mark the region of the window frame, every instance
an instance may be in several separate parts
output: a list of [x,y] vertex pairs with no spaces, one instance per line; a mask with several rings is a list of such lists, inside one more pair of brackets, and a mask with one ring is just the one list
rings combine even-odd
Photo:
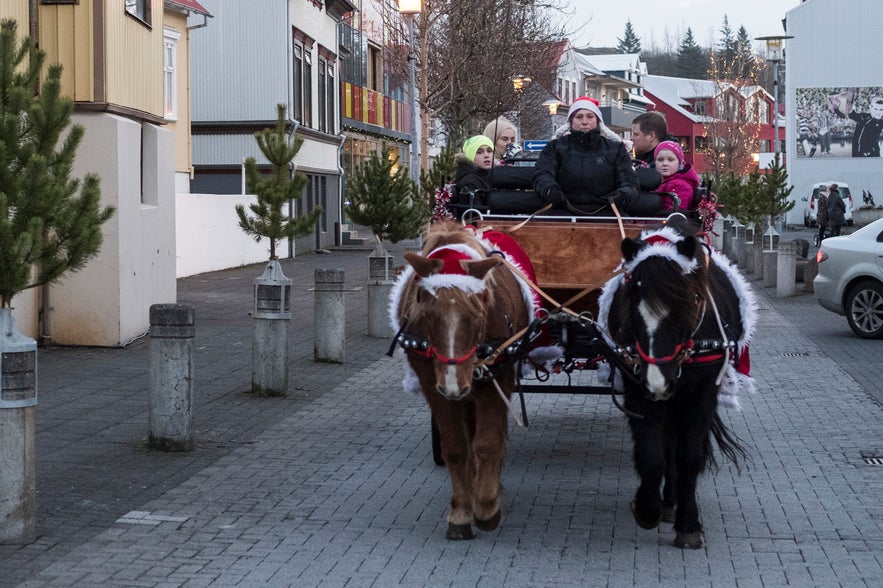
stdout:
[[[152,0],[124,0],[124,10],[127,15],[150,28],[152,25]],[[139,6],[141,10],[139,11]]]
[[[164,28],[163,35],[163,77],[164,85],[163,89],[164,117],[167,120],[178,121],[178,116],[177,67],[177,53],[178,43],[181,36],[181,32],[168,28]],[[170,64],[167,60],[171,60]]]

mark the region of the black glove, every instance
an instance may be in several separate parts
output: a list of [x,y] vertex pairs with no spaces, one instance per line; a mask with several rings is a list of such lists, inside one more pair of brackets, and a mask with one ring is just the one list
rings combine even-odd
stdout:
[[620,191],[616,191],[607,196],[608,199],[611,203],[616,205],[620,212],[625,212],[629,210],[631,204],[631,200],[628,194],[624,193]]
[[545,190],[544,199],[555,207],[558,208],[566,208],[566,200],[560,187],[557,184],[550,187]]

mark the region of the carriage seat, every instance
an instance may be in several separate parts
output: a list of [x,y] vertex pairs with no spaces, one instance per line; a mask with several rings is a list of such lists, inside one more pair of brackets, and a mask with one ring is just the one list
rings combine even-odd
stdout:
[[[448,209],[459,219],[467,209],[474,208],[485,214],[531,214],[546,206],[546,201],[533,190],[534,160],[523,160],[516,165],[494,166],[489,175],[489,180],[492,186],[492,190],[478,190],[460,194],[455,188],[453,197],[448,204]],[[659,194],[652,191],[660,185],[659,174],[652,170],[653,174],[639,174],[639,183],[641,191],[637,200],[631,203],[627,211],[621,211],[625,216],[646,217],[665,217],[671,212],[661,210]],[[587,208],[591,205],[579,201],[578,197],[570,202],[578,209]],[[572,211],[554,209],[548,214],[561,215],[571,215]],[[612,210],[604,208],[603,216],[611,216]],[[698,203],[698,197],[693,202]]]

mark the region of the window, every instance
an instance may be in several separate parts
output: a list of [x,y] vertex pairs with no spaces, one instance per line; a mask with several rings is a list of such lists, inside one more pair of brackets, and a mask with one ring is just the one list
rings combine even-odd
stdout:
[[125,0],[125,11],[136,18],[149,25],[151,21],[151,0]]
[[693,109],[695,114],[700,115],[706,115],[706,105],[705,100],[700,98],[695,100],[693,104]]
[[176,52],[178,39],[180,38],[180,33],[170,29],[164,29],[163,70],[164,100],[164,118],[172,120],[177,120],[177,100],[176,65]]
[[335,78],[335,67],[333,63],[327,63],[326,87],[326,104],[327,122],[327,132],[332,133],[336,131],[335,123],[336,119],[335,115],[337,111],[335,107],[335,99],[337,92]]
[[312,127],[312,108],[313,104],[312,95],[312,55],[309,51],[304,53],[303,74],[303,115],[302,124],[308,127]]
[[382,68],[381,51],[379,47],[369,44],[368,47],[368,74],[367,87],[372,90],[380,92],[382,89]]
[[326,74],[327,68],[325,60],[320,58],[318,64],[318,97],[318,121],[317,129],[324,132],[328,131],[326,110],[327,108],[326,95]]
[[301,45],[295,44],[294,49],[293,78],[293,111],[292,116],[299,121],[303,121],[303,49]]
[[695,148],[697,152],[707,152],[709,145],[708,138],[704,136],[696,136],[695,139]]

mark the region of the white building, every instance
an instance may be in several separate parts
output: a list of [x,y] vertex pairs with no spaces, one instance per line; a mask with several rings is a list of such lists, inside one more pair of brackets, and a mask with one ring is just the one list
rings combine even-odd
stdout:
[[[862,190],[870,190],[879,205],[883,200],[883,158],[871,153],[868,141],[859,146],[880,123],[863,124],[844,115],[850,112],[870,120],[870,103],[878,96],[883,97],[883,71],[879,63],[880,40],[883,35],[883,0],[806,0],[786,14],[786,34],[794,37],[785,44],[787,166],[790,180],[795,187],[791,195],[797,204],[787,217],[787,223],[798,224],[803,222],[803,198],[809,196],[813,183],[833,181],[849,184],[856,206],[861,205]],[[859,150],[868,156],[853,155],[853,139]],[[875,139],[878,154],[880,141]]]

